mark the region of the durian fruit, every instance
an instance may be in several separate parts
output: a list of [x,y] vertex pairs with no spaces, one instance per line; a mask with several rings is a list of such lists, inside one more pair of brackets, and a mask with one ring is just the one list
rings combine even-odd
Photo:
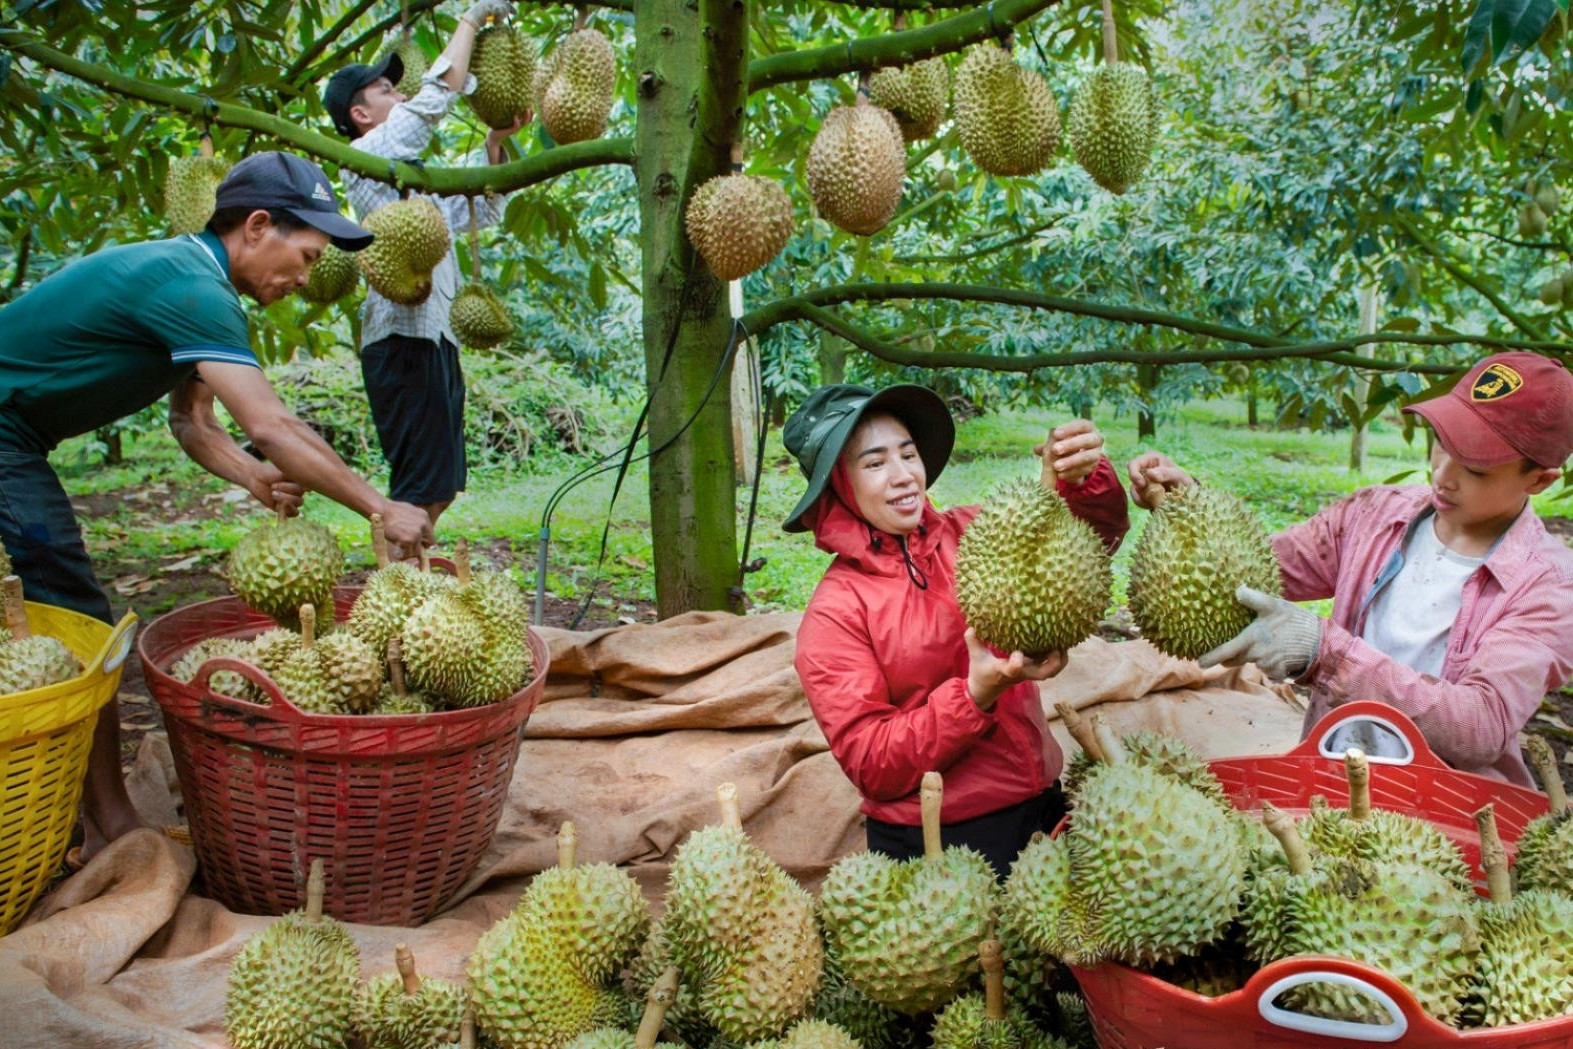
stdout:
[[391,202],[371,212],[360,224],[376,236],[370,245],[354,254],[371,288],[395,303],[414,306],[422,303],[430,296],[432,271],[449,253],[451,237],[442,213],[430,199],[417,196]]
[[506,306],[496,291],[484,283],[470,282],[463,286],[456,295],[450,306],[449,324],[462,347],[474,349],[489,349],[507,341],[513,333],[514,326]]
[[[1001,893],[995,932],[1001,945],[1004,962],[1003,977],[1005,993],[1012,1004],[1018,1007],[1039,1026],[1046,1030],[1054,1030],[1055,994],[1063,982],[1063,971],[1053,956],[1032,947],[1018,923],[1015,913],[1006,907]],[[1040,831],[1034,834],[1030,845],[1049,836]]]
[[1061,991],[1056,994],[1056,1028],[1065,1042],[1074,1049],[1099,1049],[1086,1001],[1078,991]]
[[312,860],[304,909],[288,913],[245,943],[230,964],[223,1025],[233,1049],[341,1049],[351,1030],[360,961],[358,948],[341,923],[322,915],[324,892],[323,860]]
[[1244,585],[1275,596],[1282,593],[1280,570],[1267,533],[1256,513],[1238,497],[1218,489],[1193,484],[1161,496],[1133,552],[1128,589],[1129,608],[1144,637],[1163,652],[1184,659],[1195,659],[1234,637],[1254,620],[1254,613],[1235,598],[1237,587]]
[[1522,237],[1538,237],[1545,233],[1548,225],[1546,212],[1536,203],[1532,201],[1522,206],[1518,213],[1517,226],[1518,234]]
[[932,137],[944,119],[949,99],[949,71],[943,57],[934,57],[900,67],[888,67],[875,72],[869,80],[869,98],[872,103],[891,112],[901,129],[904,141],[908,143]]
[[962,614],[979,639],[1007,653],[1019,650],[1032,659],[1071,648],[1091,635],[1111,602],[1112,572],[1109,556],[1095,530],[1075,515],[1056,491],[1051,457],[1045,455],[1040,481],[1010,481],[993,493],[962,535],[956,557],[956,597]]
[[599,138],[606,130],[616,91],[616,61],[612,45],[602,33],[592,28],[579,28],[564,37],[544,59],[534,75],[534,98],[542,124],[559,146]]
[[723,822],[694,831],[678,849],[668,875],[665,914],[665,944],[684,984],[693,983],[698,1014],[725,1040],[741,1043],[776,1037],[809,1010],[822,977],[824,949],[816,923],[813,897],[749,840],[742,829],[735,785],[725,782],[716,788]]
[[370,576],[351,607],[345,626],[379,652],[387,652],[389,641],[401,636],[405,622],[416,607],[439,592],[456,588],[457,580],[449,574],[430,571],[407,562],[392,562],[381,514],[372,514],[370,520],[376,569]]
[[825,953],[823,977],[811,1011],[812,1017],[834,1025],[854,1038],[863,1049],[903,1049],[901,1038],[907,1017],[873,1000],[845,979],[838,959],[828,948]]
[[3,581],[4,615],[10,638],[0,642],[0,696],[23,692],[69,680],[82,673],[83,667],[76,655],[58,638],[32,634],[28,625],[21,580],[16,575],[6,575]]
[[[252,646],[250,640],[234,637],[213,637],[201,639],[184,652],[169,668],[170,676],[186,684],[193,680],[204,663],[215,657],[225,657],[247,661],[251,656]],[[227,670],[215,670],[209,678],[209,686],[213,692],[223,695],[255,701],[262,695],[253,682],[240,673]]]
[[534,670],[528,642],[529,611],[521,589],[503,572],[470,569],[467,546],[462,541],[456,552],[458,586],[428,599],[410,614],[401,633],[408,677],[415,686],[457,706],[475,706],[505,700],[525,684]]
[[505,24],[495,24],[481,29],[476,37],[469,68],[476,79],[476,88],[467,98],[476,115],[492,129],[501,129],[513,126],[518,118],[531,108],[531,89],[536,70],[535,46],[524,34]]
[[226,573],[231,590],[249,607],[287,626],[298,626],[297,611],[304,603],[331,610],[334,589],[344,570],[344,554],[332,532],[320,524],[300,516],[289,518],[281,507],[274,522],[254,528],[239,539],[229,556]]
[[[299,631],[281,627],[264,631],[251,640],[246,658],[272,679],[301,646],[303,642]],[[258,700],[264,703],[268,701],[265,695],[259,695]]]
[[[664,914],[651,925],[638,954],[629,967],[626,983],[632,993],[648,999],[656,983],[668,970],[677,973],[669,943]],[[698,986],[692,981],[684,981],[678,978],[675,991],[665,1013],[665,1027],[678,1036],[681,1041],[691,1046],[708,1046],[718,1039],[717,1031],[700,1013]]]
[[397,636],[389,640],[386,650],[387,681],[380,690],[368,713],[380,716],[429,713],[437,709],[430,698],[420,691],[411,691],[406,684],[401,641]]
[[1009,52],[991,42],[972,48],[957,72],[954,87],[954,119],[963,148],[982,171],[999,176],[1031,175],[1047,166],[1059,144],[1061,129],[1057,104],[1044,76],[1015,64]]
[[[1241,915],[1253,956],[1264,962],[1295,954],[1323,954],[1352,959],[1375,967],[1407,987],[1424,1011],[1446,1025],[1457,1021],[1481,945],[1474,897],[1432,870],[1414,865],[1327,857],[1313,859],[1290,817],[1266,802],[1264,824],[1283,844],[1288,870],[1273,881],[1270,895],[1247,899]],[[1329,1018],[1368,1023],[1387,1022],[1387,1011],[1372,999],[1342,985],[1314,981],[1288,991],[1288,1004],[1298,1011]]]
[[308,603],[302,606],[299,613],[301,625],[300,643],[271,675],[282,693],[303,711],[322,714],[349,714],[367,712],[376,701],[383,682],[383,665],[378,653],[353,633],[338,631],[317,637],[315,608]]
[[395,946],[396,973],[376,977],[358,989],[354,1002],[353,1023],[368,1049],[427,1049],[442,1041],[458,1039],[466,1003],[464,988],[446,980],[420,977],[416,972],[414,954],[406,944],[400,943]]
[[343,250],[330,243],[325,246],[321,255],[311,267],[306,284],[302,286],[298,294],[307,301],[316,304],[328,304],[352,294],[359,285],[361,270],[354,253]]
[[685,1049],[680,1043],[659,1042],[658,1037],[667,1014],[677,994],[679,976],[676,967],[668,967],[651,985],[646,997],[646,1004],[636,1032],[632,1032],[617,1026],[598,1027],[578,1036],[568,1044],[567,1049]]
[[832,1023],[823,1020],[810,1018],[797,1021],[778,1039],[767,1043],[779,1049],[868,1049],[847,1031]]
[[167,171],[164,190],[166,215],[173,235],[192,234],[203,230],[215,212],[217,188],[229,171],[229,162],[212,154],[211,139],[204,134],[201,145],[203,152],[197,155],[176,157],[171,160]]
[[969,994],[952,1000],[937,1013],[932,1030],[933,1049],[1065,1049],[1062,1042],[1039,1031],[1018,1004],[1006,1001],[1004,981],[1004,962],[1000,941],[989,939],[979,945],[979,960],[985,979],[984,994]]
[[609,985],[636,951],[649,925],[648,907],[636,881],[610,863],[575,866],[576,837],[571,822],[559,834],[559,865],[536,876],[514,909],[481,935],[467,966],[471,997],[482,1033],[500,1049],[559,1049],[579,1036],[607,1024],[610,1012],[625,1009],[621,993]]
[[394,87],[396,91],[408,98],[412,98],[421,90],[423,77],[429,66],[426,55],[415,42],[408,26],[405,26],[397,40],[390,50],[399,56],[402,64],[402,76]]
[[811,145],[806,163],[809,192],[821,216],[847,232],[867,236],[883,228],[893,217],[900,201],[905,170],[905,148],[900,126],[888,111],[868,103],[867,97],[860,95],[856,106],[834,108],[826,115]]
[[1555,215],[1560,207],[1560,191],[1555,182],[1548,179],[1532,185],[1531,198],[1544,214],[1549,217]]
[[924,774],[920,791],[925,855],[901,862],[871,851],[842,857],[830,868],[821,887],[820,912],[827,948],[837,958],[845,979],[877,1002],[908,1016],[935,1010],[962,992],[975,970],[977,949],[990,932],[995,917],[997,885],[993,870],[982,856],[966,846],[941,847],[940,820],[943,780],[937,771]]
[[737,174],[713,177],[701,185],[691,197],[685,215],[686,231],[695,248],[715,275],[723,281],[736,280],[770,263],[785,246],[793,233],[793,210],[790,198],[778,183],[766,177]]
[[1149,163],[1157,129],[1157,105],[1146,70],[1130,62],[1106,62],[1095,69],[1071,101],[1065,129],[1076,159],[1098,185],[1119,196],[1139,180]]
[[1549,812],[1532,820],[1526,825],[1517,842],[1517,853],[1514,871],[1516,888],[1520,892],[1531,889],[1553,890],[1573,895],[1573,816],[1555,757],[1544,737],[1529,734],[1526,746],[1549,802]]
[[[1141,730],[1123,735],[1120,741],[1126,757],[1131,762],[1149,767],[1187,784],[1214,799],[1216,803],[1232,811],[1232,807],[1220,782],[1204,760],[1181,739],[1161,732]],[[1068,796],[1078,795],[1081,782],[1102,760],[1096,753],[1083,749],[1076,752],[1067,763],[1061,777],[1062,786]],[[1073,708],[1068,713],[1060,711],[1068,729],[1077,715]]]
[[1493,1027],[1531,1022],[1573,1013],[1573,957],[1566,948],[1573,930],[1573,897],[1549,889],[1513,893],[1506,854],[1496,823],[1493,804],[1488,803],[1474,813],[1480,836],[1481,862],[1488,879],[1489,899],[1482,904],[1480,917],[1481,949],[1462,1014],[1463,1026]]

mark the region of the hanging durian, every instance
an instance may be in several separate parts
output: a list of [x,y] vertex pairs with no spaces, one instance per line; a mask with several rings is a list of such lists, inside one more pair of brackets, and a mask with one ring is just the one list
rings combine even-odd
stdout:
[[562,145],[599,138],[605,132],[616,91],[616,59],[611,43],[596,29],[584,27],[582,16],[574,31],[565,36],[544,59],[535,73],[534,100],[543,126],[557,144]]
[[410,26],[406,24],[401,26],[399,37],[390,50],[399,56],[403,73],[393,88],[407,99],[412,98],[420,91],[425,73],[430,66],[425,54],[413,39]]
[[957,72],[954,88],[954,118],[962,146],[981,170],[999,176],[1032,175],[1047,165],[1058,147],[1061,131],[1058,107],[1045,77],[1014,62],[1008,49],[990,42],[973,47]]
[[307,301],[316,304],[328,304],[352,294],[359,285],[361,270],[354,253],[343,250],[330,243],[325,246],[321,255],[311,267],[306,284],[302,286],[298,294]]
[[876,1001],[907,1015],[932,1011],[962,992],[976,967],[976,953],[994,922],[997,886],[994,871],[980,854],[964,846],[941,847],[940,818],[943,784],[937,771],[924,774],[920,792],[925,855],[901,862],[871,851],[844,856],[830,868],[821,889],[820,911],[828,949],[835,954],[846,979]]
[[357,991],[353,1013],[354,1028],[360,1033],[367,1049],[430,1049],[436,1043],[458,1039],[466,1002],[465,989],[447,980],[420,977],[416,972],[414,955],[406,944],[398,943],[395,949],[396,973],[375,977]]
[[1236,599],[1236,590],[1242,585],[1276,596],[1283,592],[1279,568],[1269,537],[1258,515],[1241,499],[1221,490],[1194,484],[1164,494],[1160,488],[1150,496],[1156,505],[1132,555],[1127,604],[1144,637],[1162,652],[1184,659],[1195,659],[1234,637],[1255,619],[1255,613]]
[[1520,891],[1531,889],[1554,890],[1573,895],[1573,816],[1555,757],[1544,738],[1532,734],[1527,737],[1526,746],[1549,802],[1549,812],[1533,819],[1525,827],[1517,841],[1517,853],[1514,871],[1516,888]]
[[1157,129],[1156,100],[1146,71],[1133,63],[1119,61],[1111,0],[1103,0],[1103,28],[1104,62],[1095,69],[1073,98],[1067,117],[1067,136],[1077,160],[1097,184],[1118,196],[1139,180],[1149,163]]
[[909,143],[932,137],[944,120],[949,99],[949,71],[943,57],[933,57],[904,66],[883,68],[875,72],[869,80],[869,96],[872,103],[891,112],[901,129],[905,143]]
[[244,944],[230,965],[223,1023],[233,1049],[341,1049],[351,1030],[360,959],[358,948],[342,924],[323,915],[324,883],[323,860],[312,860],[304,909],[286,914]]
[[477,34],[469,65],[470,72],[476,77],[476,88],[466,97],[477,116],[492,129],[511,128],[531,107],[531,92],[536,70],[536,54],[534,45],[523,33],[506,24],[494,24],[481,29]]
[[471,260],[471,280],[459,290],[450,306],[449,323],[460,346],[473,349],[489,349],[507,341],[513,333],[513,323],[504,302],[494,289],[482,282],[478,231],[473,197],[468,199],[469,213],[469,240]]
[[82,673],[83,667],[77,656],[58,638],[32,634],[28,624],[21,579],[14,575],[6,575],[2,581],[5,622],[9,632],[9,640],[0,640],[0,696],[23,692],[69,680]]
[[203,230],[215,212],[217,188],[231,168],[229,162],[213,155],[211,135],[205,129],[201,135],[198,155],[174,157],[167,170],[164,190],[166,215],[173,235],[192,234]]
[[344,554],[335,537],[326,527],[300,516],[288,517],[281,506],[274,521],[250,530],[238,540],[228,559],[226,574],[231,589],[249,607],[287,626],[298,626],[297,609],[308,603],[323,609],[333,609],[333,590],[344,570]]
[[[793,210],[790,198],[778,183],[766,177],[735,174],[713,177],[699,186],[689,201],[685,215],[685,227],[692,244],[716,276],[724,281],[737,280],[771,262],[785,246],[793,233]],[[741,150],[735,150],[736,160],[740,160]]]
[[811,145],[805,166],[810,194],[820,214],[835,225],[853,234],[872,235],[890,222],[900,202],[905,171],[905,146],[900,127],[890,112],[869,103],[867,95],[860,90],[856,105],[833,108],[825,117]]
[[354,254],[371,288],[393,302],[406,305],[418,305],[430,297],[432,271],[447,255],[451,245],[450,232],[441,211],[430,199],[417,196],[390,202],[372,211],[360,224],[376,236],[370,245]]
[[956,557],[956,598],[963,616],[980,640],[1007,653],[1019,651],[1035,659],[1057,651],[1065,651],[1092,635],[1111,601],[1112,571],[1109,556],[1100,537],[1089,524],[1075,516],[1057,491],[1051,453],[1046,444],[1040,479],[1009,482],[992,494],[961,536]]

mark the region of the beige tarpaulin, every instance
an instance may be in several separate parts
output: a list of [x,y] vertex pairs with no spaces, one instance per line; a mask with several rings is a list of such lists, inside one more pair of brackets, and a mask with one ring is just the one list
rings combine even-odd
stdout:
[[[856,794],[826,749],[791,668],[797,613],[742,617],[699,612],[663,622],[595,632],[541,631],[552,651],[547,693],[528,725],[509,799],[491,849],[448,909],[418,929],[352,925],[366,977],[392,971],[394,944],[408,942],[425,974],[458,979],[479,933],[514,905],[530,874],[555,862],[555,832],[565,818],[577,824],[580,862],[608,861],[627,866],[658,900],[672,852],[690,830],[715,820],[714,787],[725,780],[738,784],[746,830],[757,844],[812,887],[837,856],[864,846]],[[222,1015],[227,964],[241,945],[271,919],[234,913],[190,891],[196,866],[191,851],[151,830],[119,839],[39,903],[22,927],[0,941],[0,1047],[28,1049],[224,1046]],[[1207,755],[1284,752],[1297,741],[1302,712],[1289,692],[1267,686],[1255,671],[1208,671],[1164,657],[1143,642],[1114,644],[1093,640],[1074,650],[1066,670],[1042,689],[1048,710],[1058,700],[1096,709],[1119,731],[1148,726],[1179,734]],[[176,816],[167,741],[147,736],[130,781],[139,807],[152,823]]]

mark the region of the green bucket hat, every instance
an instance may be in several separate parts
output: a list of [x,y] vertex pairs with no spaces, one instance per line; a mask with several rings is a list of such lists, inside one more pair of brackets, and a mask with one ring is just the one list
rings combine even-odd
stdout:
[[879,391],[861,385],[837,384],[816,389],[787,421],[783,431],[784,447],[795,457],[808,481],[807,490],[781,527],[790,533],[809,530],[801,519],[823,493],[847,439],[865,414],[871,411],[884,411],[901,420],[912,436],[924,465],[928,485],[936,480],[946,464],[954,444],[955,426],[949,411],[939,396],[927,387],[908,384],[892,386]]

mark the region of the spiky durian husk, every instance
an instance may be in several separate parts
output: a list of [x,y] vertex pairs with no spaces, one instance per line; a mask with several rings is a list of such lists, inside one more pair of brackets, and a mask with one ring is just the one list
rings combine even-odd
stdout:
[[1058,146],[1061,132],[1058,107],[1043,75],[1017,65],[1005,50],[991,43],[973,47],[957,72],[954,88],[954,118],[963,148],[982,170],[1001,177],[1034,174],[1048,164]]
[[310,921],[299,911],[285,915],[243,945],[230,966],[224,1017],[225,1030],[234,1049],[341,1049],[350,1032],[360,961],[357,945],[340,923],[327,918]]
[[438,592],[458,587],[455,578],[445,573],[423,571],[408,562],[394,562],[371,574],[351,608],[346,624],[347,628],[378,652],[386,652],[389,640],[401,634],[405,622],[416,607]]
[[1556,891],[1530,890],[1518,893],[1507,903],[1485,902],[1480,911],[1481,949],[1461,1017],[1462,1025],[1490,1027],[1526,1023],[1573,1013],[1573,958],[1566,949],[1573,931],[1573,898]]
[[616,62],[613,48],[605,36],[592,27],[569,33],[544,60],[535,76],[535,98],[543,126],[559,145],[599,138],[605,132],[616,91]]
[[822,980],[811,1010],[812,1017],[833,1024],[849,1034],[865,1049],[909,1049],[907,1017],[873,1000],[845,979],[838,960],[827,949]]
[[486,636],[479,621],[453,590],[436,594],[417,607],[406,620],[401,634],[408,679],[417,688],[447,700],[463,692],[468,686],[477,654],[484,649]]
[[459,706],[473,706],[505,700],[523,686],[534,672],[528,641],[530,611],[522,590],[506,572],[479,569],[457,592],[459,601],[470,613],[484,635],[483,647],[473,654],[467,672],[449,696]]
[[1298,822],[1298,829],[1306,844],[1313,852],[1332,857],[1358,859],[1388,863],[1410,863],[1433,870],[1463,890],[1472,889],[1472,875],[1460,848],[1436,826],[1428,821],[1390,810],[1374,809],[1364,818],[1354,819],[1346,809],[1328,809],[1312,812]]
[[477,34],[470,62],[470,70],[476,77],[476,88],[467,98],[476,115],[492,129],[510,128],[519,116],[531,108],[531,90],[536,71],[536,53],[534,45],[525,35],[505,24],[485,27]]
[[422,78],[429,67],[429,63],[425,54],[411,37],[402,34],[390,50],[400,56],[403,72],[401,77],[394,89],[408,98],[413,98],[422,87]]
[[447,254],[451,245],[451,237],[443,214],[430,199],[417,196],[390,202],[374,210],[363,219],[361,225],[376,236],[370,245],[354,254],[371,288],[391,301],[407,305],[419,305],[429,297],[431,290],[431,272]]
[[324,247],[322,254],[312,266],[306,283],[297,294],[306,301],[317,304],[327,304],[338,300],[354,292],[359,283],[361,271],[353,253],[343,250],[330,243]]
[[984,994],[972,993],[953,1000],[937,1013],[931,1034],[933,1049],[1063,1049],[1063,1043],[1037,1029],[1023,1009],[1008,1000],[1006,1016],[998,1021],[987,1016]]
[[797,1020],[776,1043],[780,1049],[869,1049],[847,1031],[835,1024],[819,1019]]
[[1065,836],[1039,838],[1029,843],[1016,858],[1003,886],[999,905],[1001,923],[1032,950],[1059,959],[1070,949],[1063,939],[1063,934],[1070,931],[1063,917],[1070,902],[1070,855]]
[[649,907],[637,882],[625,871],[607,862],[546,869],[535,877],[516,908],[526,920],[539,925],[552,937],[570,948],[573,964],[586,982],[604,985],[621,971],[647,936],[650,923]]
[[489,349],[507,341],[512,335],[514,327],[506,306],[494,289],[482,283],[469,283],[459,290],[450,306],[449,323],[461,346],[473,349]]
[[1092,635],[1109,604],[1112,581],[1111,562],[1100,538],[1087,523],[1074,515],[1061,497],[1034,480],[1018,480],[996,489],[960,538],[956,560],[956,597],[964,618],[982,640],[1006,652],[1020,651],[1033,658],[1070,648]]
[[33,635],[0,643],[0,695],[7,695],[44,687],[71,679],[82,673],[82,663],[65,644],[56,638],[42,635]]
[[280,522],[269,522],[244,534],[232,549],[227,566],[227,580],[237,596],[249,607],[291,627],[298,627],[300,606],[309,603],[327,616],[332,608],[333,588],[344,571],[344,555],[334,535],[324,526],[299,516]]
[[[636,1049],[635,1037],[633,1033],[625,1029],[617,1027],[599,1027],[578,1036],[567,1045],[566,1049]],[[657,1042],[654,1049],[688,1049],[685,1044],[667,1042]]]
[[909,143],[931,137],[936,133],[945,116],[949,93],[949,71],[943,57],[933,57],[907,66],[886,68],[874,73],[869,82],[870,102],[891,112],[901,129],[905,142]]
[[691,197],[685,216],[685,226],[690,239],[711,270],[722,280],[736,280],[766,265],[778,255],[790,238],[793,230],[793,212],[790,198],[777,182],[768,178],[738,174],[714,177],[702,184]]
[[[170,675],[178,681],[189,683],[194,679],[203,663],[212,658],[222,656],[245,660],[251,659],[252,645],[248,640],[231,637],[214,637],[200,640],[190,647],[169,668]],[[241,674],[230,671],[217,671],[209,677],[209,687],[218,694],[255,701],[261,697],[261,692],[253,683]]]
[[1140,179],[1150,160],[1158,122],[1156,100],[1146,71],[1133,63],[1117,62],[1104,64],[1095,69],[1073,99],[1067,116],[1067,134],[1077,161],[1099,185],[1113,193],[1122,194]]
[[1240,499],[1221,490],[1193,484],[1167,495],[1159,509],[1152,514],[1133,552],[1128,589],[1128,605],[1144,636],[1163,652],[1184,659],[1195,659],[1232,638],[1254,620],[1254,613],[1235,598],[1237,587],[1244,585],[1275,596],[1282,593],[1280,570],[1267,533],[1258,515]]
[[366,713],[379,716],[416,715],[434,712],[437,708],[427,695],[418,691],[398,691],[390,684],[385,684],[379,692],[375,701]]
[[316,639],[311,646],[298,646],[271,676],[280,689],[296,706],[305,711],[323,714],[347,714],[367,712],[376,701],[383,682],[383,664],[376,651],[349,631],[339,631]]
[[[632,997],[642,1001],[646,998],[652,985],[674,961],[668,942],[664,918],[652,924],[643,944],[628,969],[627,984]],[[714,1026],[707,1021],[698,1008],[698,985],[692,979],[679,981],[677,991],[665,1015],[665,1027],[691,1046],[708,1046],[717,1036]]]
[[354,1003],[353,1024],[365,1043],[365,1049],[427,1049],[440,1042],[457,1040],[466,1002],[463,988],[445,979],[423,978],[416,993],[405,993],[402,976],[384,973],[358,988]]
[[174,157],[170,162],[165,181],[165,212],[173,235],[196,233],[203,229],[214,213],[217,187],[231,168],[229,162],[219,157],[194,155]]
[[1573,812],[1564,811],[1537,817],[1528,823],[1517,842],[1516,863],[1514,869],[1515,887],[1520,891],[1531,889],[1553,890],[1573,895]]
[[0,545],[0,579],[12,573],[12,561],[4,547]]
[[[1128,761],[1148,767],[1201,791],[1229,811],[1233,809],[1221,784],[1204,759],[1182,740],[1177,737],[1154,731],[1140,730],[1121,737],[1121,745]],[[1085,776],[1101,763],[1088,757],[1084,751],[1077,751],[1068,762],[1061,778],[1064,791],[1074,799]],[[1275,840],[1269,836],[1266,840],[1275,851],[1279,851]]]
[[285,663],[302,645],[301,634],[283,627],[266,630],[252,639],[246,658],[270,677],[274,677]]
[[820,907],[827,945],[839,959],[845,978],[874,1000],[907,1015],[934,1010],[962,991],[976,970],[977,949],[993,924],[996,901],[996,882],[992,868],[972,849],[952,846],[936,858],[899,861],[874,853],[858,853],[840,859],[830,869],[821,888]]
[[811,145],[805,166],[810,194],[821,215],[835,225],[853,234],[870,235],[883,228],[893,217],[900,201],[905,170],[905,148],[900,127],[889,111],[867,104],[832,109],[825,117]]
[[1099,1049],[1085,999],[1076,991],[1063,991],[1056,994],[1055,1012],[1059,1031],[1067,1045],[1076,1049]]

